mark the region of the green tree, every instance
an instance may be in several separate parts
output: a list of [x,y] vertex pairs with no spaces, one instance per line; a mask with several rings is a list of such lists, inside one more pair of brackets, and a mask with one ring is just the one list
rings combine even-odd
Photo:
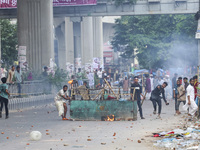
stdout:
[[1,21],[0,19],[1,31],[1,58],[4,66],[7,67],[11,65],[13,65],[14,61],[18,60],[17,59],[17,52],[16,48],[17,44],[17,25],[15,24],[11,24],[10,20],[8,19],[2,19]]
[[[112,42],[113,47],[119,51],[123,51],[121,56],[125,58],[132,58],[137,56],[140,64],[144,68],[148,68],[146,69],[164,67],[169,66],[169,60],[174,61],[172,58],[177,49],[177,44],[187,44],[187,47],[192,46],[196,44],[194,37],[196,29],[197,23],[194,19],[194,15],[149,15],[147,16],[124,16],[120,19],[116,19],[116,25],[114,26],[115,30],[115,35]],[[137,47],[138,49],[138,54],[134,56],[133,49]],[[186,46],[182,46],[181,49],[183,50]],[[192,52],[197,51],[195,47]],[[196,56],[196,53],[193,53],[194,57]],[[122,46],[125,49],[121,49]],[[180,52],[185,52],[186,50]]]

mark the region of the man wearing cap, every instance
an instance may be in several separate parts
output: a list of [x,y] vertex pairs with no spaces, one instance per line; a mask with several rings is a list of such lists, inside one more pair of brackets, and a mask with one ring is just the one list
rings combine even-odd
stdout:
[[[135,83],[131,84],[131,99],[137,100],[137,104],[139,109],[141,119],[145,119],[143,116],[141,104],[141,97],[140,96],[144,97],[142,98],[145,99],[145,97],[142,93],[142,88],[138,82],[138,78],[136,77],[134,78],[134,82]],[[134,96],[133,94],[134,92]]]

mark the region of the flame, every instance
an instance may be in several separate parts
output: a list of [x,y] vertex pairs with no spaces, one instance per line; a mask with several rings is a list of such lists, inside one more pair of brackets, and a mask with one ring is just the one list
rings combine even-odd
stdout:
[[107,116],[107,117],[105,121],[114,121],[115,117],[114,119],[114,115],[110,115],[112,116]]

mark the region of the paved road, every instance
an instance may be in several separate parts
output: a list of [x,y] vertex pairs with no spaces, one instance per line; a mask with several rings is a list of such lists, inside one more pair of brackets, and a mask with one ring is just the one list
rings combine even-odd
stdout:
[[[162,120],[154,119],[157,117],[152,114],[152,105],[150,101],[145,101],[143,108],[145,120],[138,119],[137,121],[117,121],[113,122],[95,121],[63,121],[58,117],[58,113],[54,105],[49,105],[45,107],[36,108],[28,110],[24,110],[16,112],[10,112],[10,119],[4,119],[4,115],[0,120],[0,133],[4,131],[4,134],[0,134],[0,149],[13,150],[21,150],[25,149],[30,150],[149,150],[154,149],[151,142],[153,138],[145,137],[157,131],[168,130],[176,125],[181,121],[180,116],[174,116],[174,102],[171,101],[169,106],[163,106],[162,115]],[[43,135],[41,141],[31,141],[28,134],[32,131],[40,131]],[[138,143],[138,140],[141,140],[141,143]],[[91,142],[86,140],[91,139]],[[117,134],[114,136],[113,136],[115,132]]]

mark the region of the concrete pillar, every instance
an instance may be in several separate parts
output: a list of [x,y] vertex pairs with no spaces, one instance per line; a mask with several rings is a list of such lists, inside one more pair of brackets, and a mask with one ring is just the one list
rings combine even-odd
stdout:
[[27,48],[27,61],[30,67],[34,70],[36,70],[41,71],[44,66],[49,66],[50,62],[50,58],[54,59],[53,34],[53,5],[52,0],[18,0],[17,16],[18,22],[18,45],[21,46],[26,46]]
[[94,44],[93,57],[99,58],[101,63],[100,66],[103,67],[103,28],[102,17],[93,17],[93,26]]
[[83,17],[83,20],[81,24],[81,39],[82,43],[81,41],[82,47],[82,65],[90,65],[88,64],[92,65],[93,59],[93,18],[91,17]]
[[66,53],[65,57],[66,55],[66,65],[67,71],[73,73],[74,69],[74,39],[73,35],[74,37],[73,28],[73,22],[70,21],[70,17],[66,17],[65,20],[65,41]]
[[64,69],[65,71],[66,67],[66,55],[65,40],[65,24],[63,23],[61,24],[55,29],[56,35],[56,37],[58,41],[58,66],[60,69]]
[[80,69],[82,65],[82,61],[81,57],[82,55],[81,48],[81,22],[73,22],[74,38],[74,50],[75,66],[76,71],[77,73],[79,67]]

